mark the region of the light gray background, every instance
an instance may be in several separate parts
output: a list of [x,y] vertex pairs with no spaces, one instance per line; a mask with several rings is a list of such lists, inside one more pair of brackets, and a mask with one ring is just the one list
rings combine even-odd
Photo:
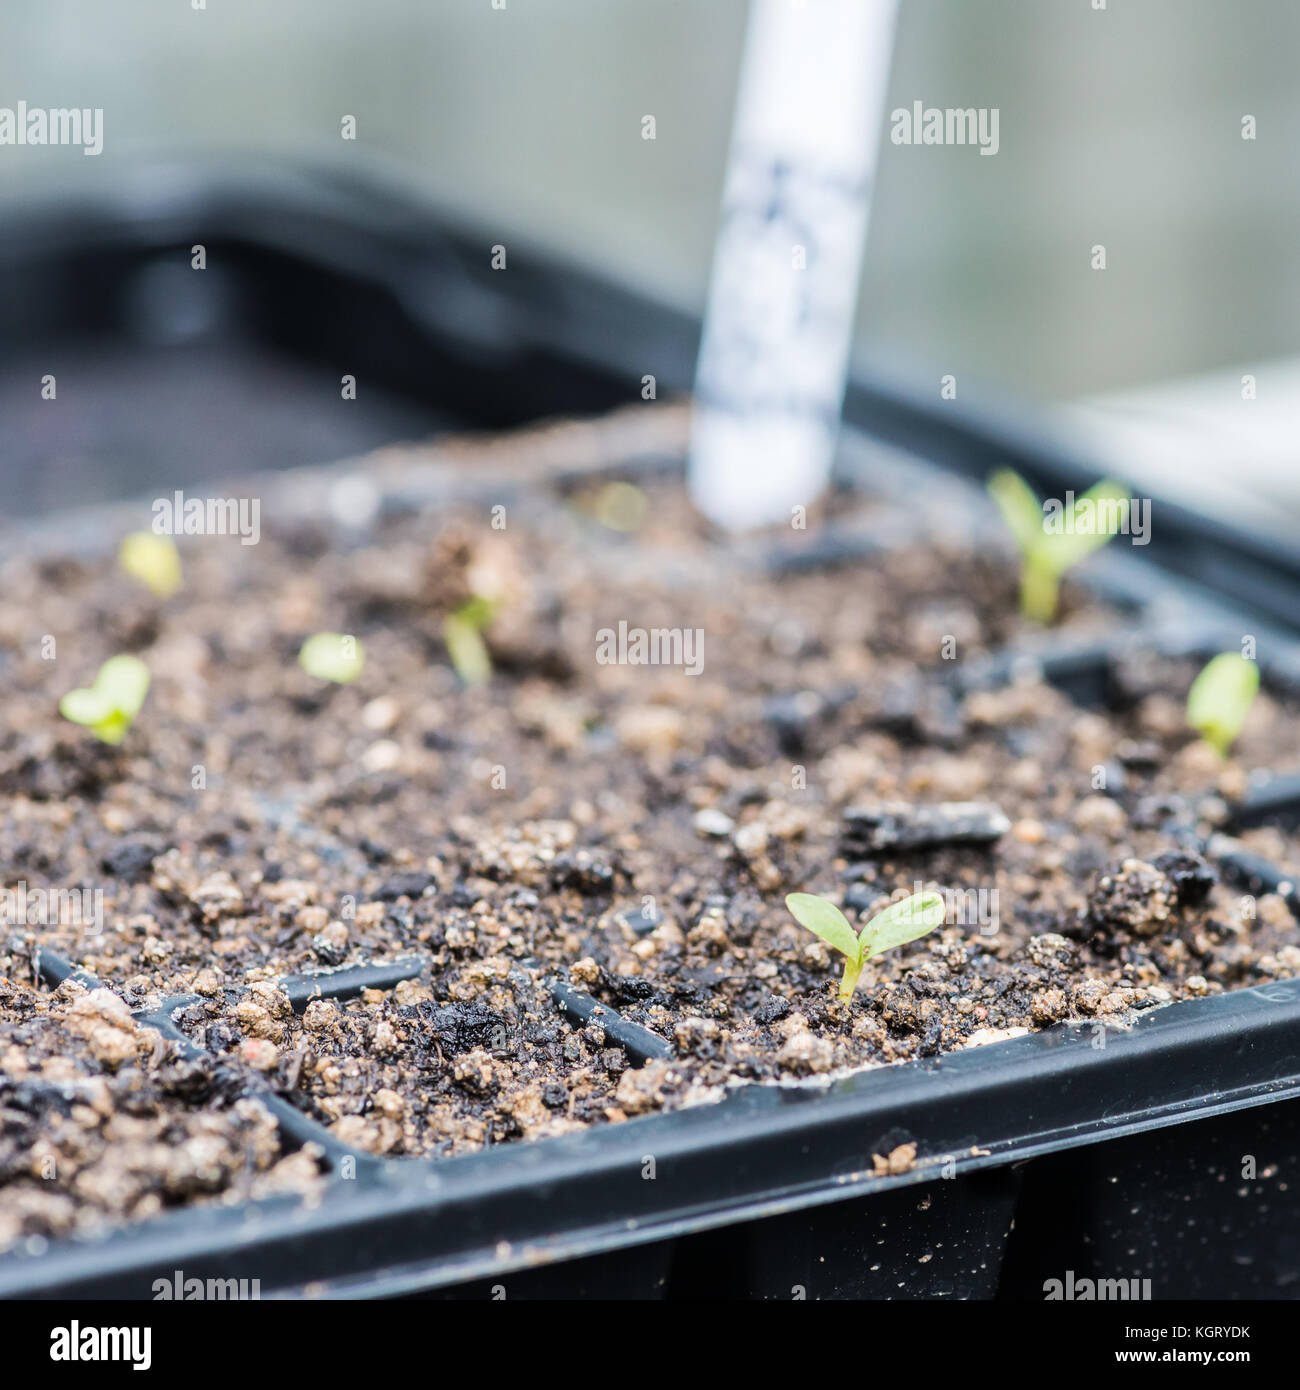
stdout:
[[[884,146],[860,305],[860,338],[925,371],[978,377],[1023,397],[1062,401],[1123,392],[1113,423],[1145,409],[1148,386],[1219,369],[1230,421],[1238,372],[1300,352],[1300,83],[1300,5],[1293,0],[1111,0],[1098,12],[1090,0],[903,0],[889,103],[1001,108],[1001,153],[990,159],[969,148]],[[212,0],[199,12],[186,0],[45,0],[6,8],[0,23],[0,104],[104,106],[107,145],[99,160],[72,150],[0,149],[0,199],[22,198],[48,182],[94,183],[146,149],[297,152],[393,167],[499,233],[548,245],[689,306],[703,302],[746,9],[744,0],[509,0],[503,12],[486,0]],[[347,146],[337,136],[341,114],[358,117],[360,140]],[[1296,419],[1295,380],[1277,428],[1287,433]],[[1092,244],[1106,244],[1109,269],[1090,269]],[[658,140],[640,139],[640,118],[656,116]],[[1241,117],[1257,117],[1258,140],[1241,140]]]

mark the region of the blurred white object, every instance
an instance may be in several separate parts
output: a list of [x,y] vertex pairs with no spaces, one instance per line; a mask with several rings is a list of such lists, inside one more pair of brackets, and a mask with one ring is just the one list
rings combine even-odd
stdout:
[[1068,428],[1073,441],[1134,487],[1180,501],[1190,509],[1294,542],[1300,507],[1300,357],[1229,368],[1208,375],[1165,382],[1077,402],[1066,410],[1060,423]]
[[876,159],[882,130],[897,0],[755,0],[749,22],[719,231],[697,376],[689,478],[695,503],[715,522],[735,529],[790,519],[794,506],[812,504],[829,478],[839,424]]

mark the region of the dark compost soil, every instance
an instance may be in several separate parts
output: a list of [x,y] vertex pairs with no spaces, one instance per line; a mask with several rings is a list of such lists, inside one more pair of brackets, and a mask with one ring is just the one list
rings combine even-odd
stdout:
[[208,1200],[237,1201],[278,1191],[312,1189],[318,1171],[314,1156],[304,1148],[284,1156],[273,1117],[259,1100],[245,1096],[241,1077],[216,1058],[178,1059],[155,1031],[137,1024],[120,996],[107,990],[89,991],[66,985],[49,996],[0,978],[0,1249],[22,1238],[88,1232],[125,1217],[141,1219],[178,1204]]
[[[0,657],[7,715],[0,741],[0,883],[104,889],[104,929],[7,924],[0,940],[0,1243],[199,1198],[237,1198],[269,1184],[310,1185],[311,1154],[281,1155],[273,1124],[240,1079],[283,1094],[350,1146],[384,1154],[448,1154],[715,1099],[739,1083],[790,1083],[983,1043],[1069,1018],[1123,1028],[1137,1010],[1300,973],[1300,934],[1282,896],[1245,897],[1202,851],[1257,767],[1300,766],[1296,710],[1266,690],[1227,763],[1189,733],[1181,711],[1196,664],[1137,652],[1115,662],[1113,708],[1084,710],[1031,674],[994,689],[962,686],[972,660],[1021,640],[1015,567],[995,526],[931,532],[924,546],[887,500],[836,496],[826,508],[840,531],[872,538],[831,566],[764,566],[769,543],[813,554],[819,529],[727,544],[696,520],[675,480],[642,480],[636,494],[595,479],[500,493],[505,529],[489,484],[459,507],[397,508],[361,528],[263,511],[261,543],[182,537],[185,588],[161,603],[117,571],[111,557],[9,558],[0,563]],[[849,1005],[836,1002],[837,961],[782,905],[796,889],[835,897],[854,921],[919,884],[942,889],[952,908],[945,928],[869,964]],[[147,705],[119,749],[59,718],[57,700],[119,651],[138,652],[154,674]],[[703,630],[703,669],[598,663],[597,632],[619,626]],[[465,689],[446,658],[443,620],[474,592],[500,598],[486,637],[496,671],[488,686]],[[411,958],[413,979],[345,1001],[317,999],[295,1012],[284,976]],[[562,1013],[548,985],[556,977],[664,1038],[672,1054],[638,1067],[600,1024]],[[360,636],[367,664],[354,686],[334,687],[308,677],[295,660],[303,638],[321,629]],[[175,1020],[212,1058],[199,1063],[128,1017],[177,992],[198,996]],[[1061,631],[1108,638],[1132,619],[1067,584]],[[61,951],[111,993],[40,986],[38,948]],[[1272,827],[1245,832],[1247,847],[1300,872],[1296,839]],[[509,462],[528,442],[511,438],[472,453]]]

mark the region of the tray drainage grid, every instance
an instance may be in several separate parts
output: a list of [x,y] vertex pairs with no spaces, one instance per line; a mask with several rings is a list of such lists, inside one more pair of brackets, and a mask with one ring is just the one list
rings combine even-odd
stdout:
[[[242,1095],[261,1101],[275,1118],[287,1151],[310,1145],[319,1151],[325,1171],[356,1176],[392,1164],[436,1163],[440,1160],[414,1157],[387,1159],[349,1148],[279,1091],[247,1079]],[[427,963],[422,958],[410,957],[386,963],[354,965],[281,977],[277,984],[299,1016],[314,999],[341,1001],[359,997],[366,990],[390,990],[403,981],[419,978]],[[544,983],[558,1011],[580,1024],[597,1023],[610,1043],[623,1049],[634,1068],[652,1059],[670,1060],[676,1055],[672,1046],[659,1035],[623,1017],[613,1008],[555,978]],[[205,1005],[209,1000],[198,994],[167,995],[153,1008],[132,1012],[134,1020],[155,1030],[175,1047],[178,1056],[187,1060],[219,1056],[194,1042],[175,1022],[175,1015],[181,1010]],[[36,958],[37,973],[53,989],[70,980],[89,991],[108,987],[99,978],[49,949],[40,949]],[[236,997],[245,991],[236,988],[227,992]]]

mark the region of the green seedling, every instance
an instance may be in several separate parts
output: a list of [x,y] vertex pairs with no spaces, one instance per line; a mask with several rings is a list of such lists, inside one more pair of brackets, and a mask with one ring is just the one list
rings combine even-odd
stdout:
[[124,572],[147,587],[159,598],[168,598],[180,589],[182,582],[182,573],[179,553],[173,540],[168,536],[145,531],[129,533],[122,541],[118,553],[119,563]]
[[642,489],[625,481],[611,481],[602,486],[593,501],[592,510],[597,520],[603,525],[616,531],[628,533],[636,531],[643,524],[647,510],[647,497]]
[[361,674],[364,666],[364,648],[356,636],[334,633],[317,633],[305,640],[299,654],[299,663],[306,672],[315,678],[341,684],[353,683]]
[[482,633],[494,616],[497,606],[492,600],[476,594],[446,617],[443,626],[443,636],[451,663],[465,685],[472,686],[486,683],[492,676],[492,662]]
[[1187,723],[1225,758],[1243,727],[1250,708],[1259,690],[1260,678],[1257,663],[1236,653],[1225,653],[1213,657],[1191,684],[1187,701]]
[[60,713],[69,721],[88,727],[103,743],[114,745],[120,744],[141,709],[150,685],[150,673],[144,662],[135,656],[119,655],[108,660],[101,667],[92,686],[69,691],[60,702]]
[[839,989],[840,1000],[850,1000],[866,961],[889,950],[925,935],[943,923],[946,913],[944,901],[937,892],[929,891],[912,895],[887,907],[868,922],[858,934],[837,906],[826,899],[805,892],[786,896],[786,905],[799,923],[842,953],[847,959]]
[[1074,501],[1071,513],[1062,517],[1059,529],[1048,530],[1042,504],[1023,478],[1011,469],[1001,469],[988,480],[987,489],[1017,543],[1021,554],[1020,610],[1026,618],[1046,624],[1054,619],[1058,607],[1060,581],[1064,574],[1112,538],[1115,531],[1097,527],[1096,517],[1105,514],[1114,516],[1117,528],[1123,526],[1128,514],[1129,498],[1127,490],[1113,480],[1103,480]]

